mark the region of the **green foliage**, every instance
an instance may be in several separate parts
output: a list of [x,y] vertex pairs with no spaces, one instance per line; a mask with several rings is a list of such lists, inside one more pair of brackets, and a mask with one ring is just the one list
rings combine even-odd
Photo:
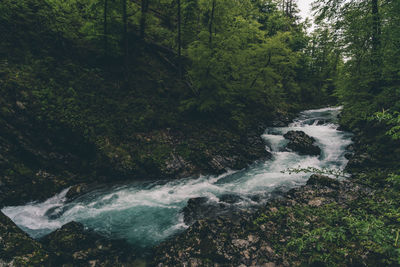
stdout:
[[[399,1],[342,1],[316,0],[314,6],[314,10],[317,16],[317,22],[322,26],[328,25],[333,37],[335,50],[341,50],[346,59],[340,68],[337,77],[333,77],[337,88],[336,95],[344,105],[344,110],[341,122],[348,127],[355,128],[362,126],[376,112],[383,109],[398,110],[400,101],[398,88],[400,68],[399,47],[395,45],[400,37],[398,16],[400,9]],[[394,128],[393,133],[399,129]]]
[[396,174],[390,174],[386,180],[388,182],[393,185],[396,189],[399,189],[400,187],[400,175]]
[[390,136],[395,140],[396,140],[400,139],[400,112],[396,111],[392,114],[388,112],[383,111],[381,112],[375,113],[375,117],[372,117],[380,122],[384,122],[391,127],[390,128],[389,130],[386,134]]
[[302,168],[298,167],[299,168],[289,168],[280,172],[285,173],[290,173],[288,174],[297,173],[310,173],[324,175],[333,176],[337,178],[341,177],[342,178],[349,178],[349,175],[342,170],[337,169],[321,168],[321,169],[313,167]]
[[296,205],[292,207],[281,207],[276,211],[261,214],[254,223],[258,225],[272,221],[282,226],[282,230],[289,234],[290,238],[283,243],[279,242],[275,245],[279,253],[287,254],[291,262],[313,263],[318,262],[331,266],[342,266],[352,263],[392,266],[399,264],[400,252],[398,241],[398,222],[393,222],[391,218],[398,218],[399,214],[398,204],[386,205],[381,199],[387,197],[386,194],[379,193],[371,199],[364,199],[349,203],[349,207],[345,208],[337,203],[333,203],[318,207]]
[[[135,103],[142,106],[142,112],[134,120],[138,129],[146,128],[157,119],[157,125],[163,123],[156,116],[164,116],[165,124],[172,124],[181,114],[203,118],[211,115],[218,120],[228,121],[234,127],[243,130],[250,126],[261,117],[271,118],[276,110],[283,112],[291,108],[296,109],[306,102],[308,106],[325,97],[327,91],[318,85],[312,86],[305,82],[312,64],[308,65],[304,62],[311,59],[304,52],[308,42],[304,24],[298,22],[295,5],[290,14],[284,13],[273,0],[261,1],[240,0],[236,1],[190,0],[182,1],[182,39],[181,43],[183,58],[178,61],[176,53],[178,45],[177,34],[177,3],[172,0],[149,1],[149,7],[146,13],[142,13],[142,1],[127,1],[128,55],[123,67],[121,57],[126,55],[122,46],[123,36],[123,17],[122,0],[112,1],[72,1],[50,0],[39,2],[32,0],[15,1],[7,0],[0,3],[0,28],[6,33],[7,41],[0,44],[0,54],[7,58],[31,65],[25,70],[35,73],[31,80],[35,80],[37,76],[45,77],[41,85],[36,87],[32,93],[41,107],[40,118],[70,124],[75,128],[88,128],[82,113],[89,95],[98,94],[88,89],[99,84],[92,80],[85,85],[72,78],[67,82],[68,77],[73,77],[73,71],[82,72],[88,81],[97,75],[99,79],[113,79],[118,83],[125,79],[114,75],[128,66],[131,80],[140,80],[149,73],[166,66],[156,66],[150,70],[140,65],[148,62],[148,52],[154,57],[159,57],[167,67],[175,69],[182,61],[184,70],[183,83],[187,85],[184,91],[180,86],[168,89],[169,100],[153,96],[163,90],[165,77],[158,79],[158,92],[144,90],[133,98]],[[168,112],[157,113],[150,99],[165,102],[174,99],[177,103],[169,106],[177,108]],[[64,69],[56,64],[63,59],[69,59]],[[84,62],[87,66],[75,66],[77,60]],[[124,85],[134,90],[133,81],[129,84],[124,81]],[[84,129],[85,135],[89,136],[93,129]],[[139,35],[143,25],[144,36]]]
[[[298,82],[298,63],[302,56],[299,50],[305,46],[305,34],[300,25],[290,30],[291,21],[281,16],[281,12],[269,1],[260,6],[253,6],[250,1],[217,1],[212,14],[212,1],[200,1],[200,17],[204,18],[205,24],[203,28],[200,27],[196,39],[189,44],[185,52],[191,61],[191,65],[188,71],[188,80],[192,82],[193,90],[191,95],[182,101],[181,109],[185,111],[197,111],[201,113],[210,113],[227,114],[232,122],[240,128],[245,128],[249,122],[249,117],[262,111],[266,112],[271,111],[283,106],[285,101],[289,99],[295,103],[301,100],[300,94],[302,90]],[[271,23],[281,21],[272,29],[263,24],[267,20]],[[269,13],[264,12],[267,4]],[[212,23],[211,32],[209,27]]]

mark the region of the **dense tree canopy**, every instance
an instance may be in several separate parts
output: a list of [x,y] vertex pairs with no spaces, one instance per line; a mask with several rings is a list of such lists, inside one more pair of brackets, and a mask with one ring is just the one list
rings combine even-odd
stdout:
[[317,16],[317,21],[321,27],[327,22],[335,40],[333,49],[341,52],[345,61],[336,80],[337,94],[346,107],[345,120],[352,126],[364,121],[375,112],[388,109],[398,112],[399,106],[400,61],[399,54],[399,19],[400,5],[398,1],[381,1],[377,0],[353,1],[336,1],[323,0],[315,2],[315,9]]
[[[124,68],[123,74],[131,80],[135,78],[134,69],[138,69],[144,48],[163,51],[162,60],[183,79],[187,89],[179,93],[179,112],[202,115],[215,113],[227,118],[240,128],[246,127],[248,114],[275,110],[284,103],[290,102],[293,107],[302,103],[311,103],[328,100],[327,96],[333,92],[327,75],[334,73],[339,58],[327,53],[331,51],[323,41],[316,45],[316,40],[308,37],[305,30],[305,24],[299,22],[295,1],[251,0],[220,1],[210,0],[188,1],[165,0],[128,1],[121,0],[87,1],[67,1],[55,0],[37,1],[31,0],[17,1],[7,0],[0,3],[1,15],[0,19],[6,42],[2,43],[1,52],[7,60],[12,61],[22,56],[25,61],[37,55],[50,52],[53,57],[72,55],[76,58],[86,58],[101,68]],[[309,74],[318,76],[319,82],[309,82]],[[335,66],[326,67],[324,61],[332,59]],[[126,80],[125,85],[130,90],[135,90]],[[318,57],[318,63],[312,63],[314,57]]]

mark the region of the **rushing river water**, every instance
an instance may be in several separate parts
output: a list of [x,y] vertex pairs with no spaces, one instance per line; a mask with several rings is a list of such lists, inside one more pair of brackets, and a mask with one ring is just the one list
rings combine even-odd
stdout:
[[[245,170],[229,172],[220,176],[204,176],[170,181],[140,182],[127,185],[104,189],[99,189],[80,197],[72,202],[67,202],[65,196],[67,189],[55,196],[42,203],[30,203],[24,206],[6,207],[2,211],[32,237],[38,238],[54,230],[71,221],[77,221],[82,223],[87,227],[108,236],[116,238],[124,238],[139,247],[148,247],[156,244],[187,227],[183,221],[182,208],[186,206],[188,199],[203,196],[207,197],[212,201],[218,202],[221,196],[229,194],[239,195],[242,200],[235,204],[239,208],[253,207],[266,200],[275,192],[289,189],[304,184],[310,174],[289,174],[280,172],[288,168],[307,167],[338,169],[343,169],[347,161],[344,156],[345,152],[345,147],[351,143],[350,134],[337,130],[336,121],[340,108],[325,108],[316,110],[310,110],[302,112],[289,127],[268,128],[262,136],[266,143],[266,147],[273,155],[272,160],[254,164]],[[302,156],[284,149],[287,142],[282,135],[291,130],[300,130],[315,138],[322,151],[321,156]]]

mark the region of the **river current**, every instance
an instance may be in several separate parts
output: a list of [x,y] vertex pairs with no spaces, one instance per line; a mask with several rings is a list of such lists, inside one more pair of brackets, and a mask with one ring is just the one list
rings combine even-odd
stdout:
[[[239,209],[243,209],[255,207],[266,201],[277,192],[281,192],[305,184],[310,174],[290,174],[281,172],[289,168],[305,168],[310,167],[336,169],[340,170],[344,168],[347,162],[345,158],[345,149],[351,142],[351,134],[338,130],[337,119],[340,109],[335,107],[304,111],[287,127],[280,127],[268,128],[262,136],[265,141],[266,149],[271,152],[273,156],[271,160],[256,163],[243,170],[231,171],[219,176],[203,176],[170,181],[138,182],[116,187],[98,189],[84,195],[70,202],[65,199],[68,188],[44,202],[29,203],[22,206],[7,207],[1,210],[20,227],[34,238],[39,238],[59,228],[70,221],[82,222],[87,228],[92,229],[106,236],[114,238],[123,238],[136,246],[144,248],[155,245],[169,237],[187,228],[183,220],[182,209],[186,206],[188,199],[198,197],[207,197],[210,201],[219,202],[222,195],[239,195],[241,200],[234,204]],[[300,130],[316,139],[316,143],[322,150],[322,154],[318,156],[304,156],[285,150],[286,141],[282,135],[291,130]]]

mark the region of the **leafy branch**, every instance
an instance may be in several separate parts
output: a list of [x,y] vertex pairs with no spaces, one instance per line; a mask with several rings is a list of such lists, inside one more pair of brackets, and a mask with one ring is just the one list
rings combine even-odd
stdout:
[[388,126],[392,127],[386,133],[386,134],[391,136],[394,140],[399,140],[400,138],[400,112],[394,111],[396,112],[391,113],[387,112],[384,110],[382,112],[378,112],[374,114],[374,116],[370,119],[375,120],[376,120],[380,122],[385,122]]

